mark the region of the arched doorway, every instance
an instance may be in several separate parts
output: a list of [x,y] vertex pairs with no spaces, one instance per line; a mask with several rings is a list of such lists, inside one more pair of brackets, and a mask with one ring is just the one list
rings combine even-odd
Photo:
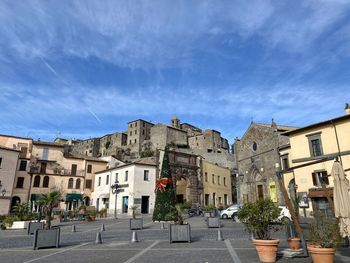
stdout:
[[13,196],[15,197],[12,197],[11,206],[11,211],[13,211],[14,207],[19,204],[21,203],[21,199],[17,196]]

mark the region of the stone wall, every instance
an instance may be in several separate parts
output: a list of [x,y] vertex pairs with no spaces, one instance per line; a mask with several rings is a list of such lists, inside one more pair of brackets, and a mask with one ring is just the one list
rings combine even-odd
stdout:
[[151,128],[151,136],[150,140],[152,149],[154,150],[159,149],[163,149],[166,145],[170,144],[174,145],[187,146],[187,133],[184,131],[174,128],[161,124],[157,124]]

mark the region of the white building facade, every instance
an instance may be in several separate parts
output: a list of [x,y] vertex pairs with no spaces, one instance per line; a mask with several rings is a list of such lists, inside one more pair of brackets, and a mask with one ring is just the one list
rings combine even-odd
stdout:
[[[154,193],[156,178],[156,165],[154,161],[142,160],[142,159],[133,163],[124,165],[96,173],[94,191],[92,194],[92,205],[95,206],[97,211],[106,208],[109,216],[113,217],[115,214],[115,207],[117,210],[117,215],[123,214],[127,215],[131,215],[132,212],[130,207],[134,205],[138,206],[137,213],[140,214],[152,214],[153,212],[155,200],[155,191]],[[121,190],[117,195],[112,193],[112,186],[117,180],[121,186]]]

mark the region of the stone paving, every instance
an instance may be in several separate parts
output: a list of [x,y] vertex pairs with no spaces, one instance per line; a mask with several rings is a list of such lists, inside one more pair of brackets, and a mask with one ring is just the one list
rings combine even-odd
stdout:
[[[98,220],[94,222],[75,222],[77,232],[71,232],[72,222],[61,224],[61,237],[59,249],[32,250],[33,236],[27,236],[25,230],[0,231],[0,262],[9,262],[13,263],[22,262],[109,262],[122,263],[183,262],[199,262],[203,263],[216,262],[232,262],[241,263],[259,262],[254,246],[250,243],[248,233],[244,231],[243,225],[227,220],[222,220],[223,225],[221,229],[225,241],[216,241],[218,229],[208,229],[202,217],[194,217],[187,220],[191,225],[192,243],[168,243],[168,229],[160,230],[160,223],[153,223],[150,217],[144,217],[144,223],[145,229],[137,231],[139,242],[135,243],[130,242],[132,231],[128,229],[128,218]],[[337,251],[336,262],[350,262],[350,248],[342,248]],[[311,258],[279,258],[277,262],[285,262],[296,263],[311,262]],[[106,231],[102,232],[103,244],[95,244],[96,233],[100,230],[104,222]],[[281,231],[274,234],[281,239],[279,249],[286,248],[285,233]]]

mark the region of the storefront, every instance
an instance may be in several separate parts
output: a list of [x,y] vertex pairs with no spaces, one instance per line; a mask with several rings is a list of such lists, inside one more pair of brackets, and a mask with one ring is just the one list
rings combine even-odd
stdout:
[[82,194],[70,193],[69,192],[66,196],[65,202],[66,204],[66,211],[71,211],[79,208],[82,202]]

